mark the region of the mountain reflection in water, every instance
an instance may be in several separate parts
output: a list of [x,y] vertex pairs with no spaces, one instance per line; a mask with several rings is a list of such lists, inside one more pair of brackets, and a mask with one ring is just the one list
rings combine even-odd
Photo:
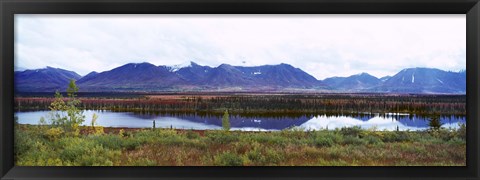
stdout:
[[[253,114],[247,115],[231,115],[230,119],[232,130],[259,131],[267,131],[280,130],[293,127],[299,127],[308,130],[332,129],[346,127],[359,126],[366,129],[374,128],[378,130],[396,130],[398,126],[398,130],[422,130],[428,128],[429,118],[416,115],[389,113],[391,114],[366,114],[344,115],[310,115],[310,114],[286,116],[272,115],[257,115]],[[113,127],[148,128],[153,126],[154,119],[157,128],[166,128],[197,129],[201,130],[210,129],[221,129],[221,123],[222,115],[186,113],[167,114],[163,113],[145,113],[123,112],[101,111],[88,110],[83,112],[87,120],[82,124],[87,125],[91,125],[91,119],[93,112],[100,116],[97,120],[98,126]],[[41,117],[48,117],[49,111],[32,111],[30,112],[15,112],[20,124],[37,124]],[[458,128],[459,123],[465,123],[466,119],[464,116],[441,116],[440,119],[444,127],[449,128]]]

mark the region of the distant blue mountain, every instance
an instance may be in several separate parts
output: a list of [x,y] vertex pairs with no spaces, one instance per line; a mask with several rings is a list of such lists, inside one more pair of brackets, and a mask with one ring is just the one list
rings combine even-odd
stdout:
[[296,88],[300,89],[326,87],[312,76],[299,69],[287,64],[270,65],[251,67],[232,66],[227,64],[223,64],[217,67],[202,66],[192,62],[188,66],[180,67],[156,66],[152,64],[146,63],[135,64],[131,63],[111,70],[99,73],[91,73],[81,79],[76,83],[86,91],[181,91],[216,90],[235,91],[280,90],[288,88]]
[[223,64],[214,68],[203,66],[192,65],[181,69],[176,72],[178,74],[193,85],[202,87],[208,89],[214,89],[233,88],[247,90],[276,90],[288,88],[319,88],[326,85],[324,85],[312,76],[302,70],[287,64],[272,65],[256,66],[252,67],[234,66],[226,64]]
[[382,80],[380,81],[384,82],[392,77],[393,76],[385,76],[379,79]]
[[27,92],[52,92],[56,90],[64,90],[68,83],[69,79],[76,79],[81,91],[90,92],[125,92],[136,91],[151,92],[174,91],[273,91],[296,92],[308,91],[323,92],[350,92],[393,93],[447,93],[464,94],[466,90],[466,72],[450,72],[428,68],[407,68],[392,76],[386,76],[379,79],[367,73],[363,73],[346,77],[336,77],[328,78],[322,81],[317,79],[300,69],[287,64],[255,66],[254,67],[234,66],[227,64],[223,64],[217,67],[203,66],[193,62],[188,64],[181,66],[158,66],[148,63],[129,63],[111,70],[98,73],[93,71],[82,78],[74,72],[50,67],[43,69],[15,72],[16,91]]
[[177,69],[173,71],[183,79],[191,84],[195,84],[197,82],[203,82],[207,81],[209,77],[212,72],[212,68],[208,66],[202,66],[197,64],[193,62],[190,62],[190,65],[185,67],[177,68]]
[[443,71],[438,69],[428,68],[409,68],[401,71],[377,87],[372,88],[373,91],[389,92],[406,93],[458,93],[462,94],[466,93],[466,75],[465,71],[461,72],[453,72]]
[[309,74],[300,69],[287,64],[282,63],[278,65],[269,65],[250,67],[235,66],[235,68],[242,72],[242,76],[252,79],[257,83],[261,83],[261,84],[276,88],[307,88],[313,89],[320,88],[324,88],[327,86]]
[[86,75],[81,78],[83,82],[84,81],[87,81],[93,78],[95,78],[98,73],[99,72],[93,71],[91,72],[90,73]]
[[334,77],[325,79],[323,82],[331,87],[332,87],[337,90],[348,91],[353,92],[360,91],[364,91],[372,87],[377,86],[382,82],[381,80],[367,73],[362,73],[360,74],[354,75],[347,77]]
[[334,77],[325,79],[323,82],[333,88],[333,90],[343,92],[365,92],[396,93],[410,93],[433,94],[437,93],[456,94],[466,94],[466,71],[458,72],[450,72],[432,68],[408,68],[402,70],[393,76],[386,76],[379,79],[366,73],[359,74],[347,77]]
[[61,91],[65,91],[67,87],[70,80],[72,79],[77,80],[81,78],[81,76],[74,72],[61,69],[58,68],[46,67],[47,68],[30,70],[18,71],[14,72],[14,82],[16,91],[25,92],[53,92],[57,90]]
[[98,92],[115,91],[139,91],[162,90],[175,90],[175,87],[179,85],[185,84],[185,81],[173,73],[165,66],[158,66],[148,63],[130,63],[125,65],[124,65],[105,72],[90,74],[77,81],[77,85],[84,91],[94,91]]

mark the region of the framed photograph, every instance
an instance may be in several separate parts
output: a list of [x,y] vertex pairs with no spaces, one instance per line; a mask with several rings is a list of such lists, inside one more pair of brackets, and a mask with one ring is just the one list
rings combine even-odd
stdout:
[[219,178],[224,179],[247,178],[310,178],[329,179],[388,178],[479,179],[479,130],[480,107],[478,102],[480,6],[476,0],[400,1],[371,1],[357,0],[335,1],[221,1],[195,0],[115,1],[28,1],[6,0],[1,2],[1,53],[0,125],[1,157],[0,174],[2,179],[50,179],[54,178],[113,179]]

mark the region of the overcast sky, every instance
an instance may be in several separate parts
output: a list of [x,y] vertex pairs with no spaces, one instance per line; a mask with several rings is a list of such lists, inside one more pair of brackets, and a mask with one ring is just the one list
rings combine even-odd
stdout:
[[71,70],[83,75],[93,71],[101,72],[132,62],[149,62],[156,65],[175,65],[193,61],[201,65],[217,66],[223,63],[246,66],[287,63],[302,69],[318,79],[335,76],[346,76],[366,72],[378,77],[393,75],[402,69],[414,67],[428,67],[454,71],[464,70],[466,65],[466,19],[464,14],[460,15],[20,15],[16,14],[15,19],[15,66],[28,69],[44,68],[48,66]]

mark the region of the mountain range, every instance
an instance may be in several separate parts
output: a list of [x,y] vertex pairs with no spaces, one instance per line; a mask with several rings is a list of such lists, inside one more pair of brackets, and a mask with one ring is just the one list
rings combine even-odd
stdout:
[[16,91],[27,92],[50,92],[54,91],[58,89],[61,90],[66,89],[71,78],[77,80],[83,78],[75,72],[47,66],[46,68],[40,69],[30,70],[26,70],[19,72],[14,72],[15,89]]
[[52,92],[56,90],[64,91],[70,79],[74,79],[82,92],[186,92],[200,91],[251,92],[350,92],[389,93],[466,94],[466,71],[453,72],[430,68],[410,68],[404,69],[394,75],[378,78],[367,73],[358,74],[347,77],[333,77],[319,80],[300,69],[287,64],[255,66],[251,67],[239,66],[234,66],[227,64],[222,64],[216,67],[203,66],[192,62],[185,66],[158,66],[148,63],[131,63],[103,72],[91,72],[83,77],[72,71],[49,67],[41,69],[19,71],[15,71],[15,91],[20,92]]

